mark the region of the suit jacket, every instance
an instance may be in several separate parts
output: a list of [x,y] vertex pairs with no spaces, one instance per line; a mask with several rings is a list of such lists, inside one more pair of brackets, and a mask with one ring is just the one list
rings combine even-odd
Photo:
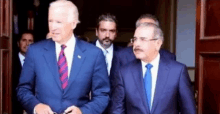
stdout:
[[[110,73],[110,77],[111,87],[113,90],[114,86],[115,81],[114,80],[116,74],[117,76],[117,72],[120,67],[123,66],[136,59],[136,58],[133,52],[133,48],[132,47],[128,47],[126,48],[125,48],[116,53],[115,56],[114,64],[112,64],[111,72]],[[163,56],[168,59],[175,60],[176,60],[176,56],[172,53],[166,50],[162,49],[159,52],[161,56]]]
[[13,63],[12,61],[13,65],[12,70],[13,70],[12,75],[12,113],[15,114],[23,114],[23,109],[20,103],[18,102],[16,92],[16,88],[18,84],[19,80],[22,67],[21,64],[18,54],[19,53],[14,53],[13,58]]
[[116,78],[116,86],[114,90],[113,89],[113,94],[111,102],[111,108],[110,110],[112,114],[120,114],[124,113],[129,114],[179,114],[180,111],[183,114],[196,114],[196,111],[194,97],[192,89],[191,84],[190,78],[189,78],[186,66],[180,63],[173,60],[168,59],[161,54],[159,64],[158,75],[156,85],[154,98],[151,111],[150,111],[148,107],[148,103],[146,100],[146,94],[143,81],[141,61],[137,59],[124,66],[120,69]]
[[[104,56],[102,51],[96,47],[86,42],[76,39],[76,45],[75,47],[73,61],[68,82],[67,88],[63,90],[61,87],[61,82],[59,78],[58,68],[56,56],[55,46],[55,42],[50,39],[39,42],[34,44],[30,46],[27,52],[25,62],[21,74],[20,80],[17,89],[18,98],[22,105],[28,113],[32,113],[35,106],[39,103],[43,103],[49,105],[54,112],[61,113],[70,106],[74,105],[80,108],[81,112],[87,114],[99,114],[103,112],[107,105],[109,101],[109,93],[110,89],[108,76],[107,73],[107,69],[103,69],[103,67],[106,67]],[[31,91],[34,85],[35,81],[35,96]],[[92,100],[89,99],[89,93],[91,90],[92,94]]]

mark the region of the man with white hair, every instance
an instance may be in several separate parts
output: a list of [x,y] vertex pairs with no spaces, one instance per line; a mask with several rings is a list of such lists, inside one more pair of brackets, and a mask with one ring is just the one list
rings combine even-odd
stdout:
[[[75,36],[74,36],[73,32],[79,22],[78,17],[78,11],[76,6],[72,2],[64,0],[56,1],[50,4],[48,21],[49,25],[49,31],[52,39],[48,39],[37,43],[30,46],[27,52],[25,61],[17,89],[17,93],[18,99],[21,103],[25,110],[29,113],[46,114],[60,113],[83,114],[81,113],[90,114],[98,114],[102,113],[107,106],[109,101],[109,93],[110,89],[107,71],[105,61],[104,55],[100,49],[79,39]],[[89,92],[91,91],[92,97],[90,101],[89,97]],[[31,91],[34,87],[35,94]]]
[[196,114],[195,100],[193,93],[190,79],[185,65],[174,60],[170,59],[159,53],[159,51],[163,42],[163,33],[161,29],[156,25],[152,23],[142,23],[137,26],[135,31],[134,36],[132,40],[133,44],[133,51],[135,55],[136,59],[132,61],[126,65],[121,67],[118,72],[115,81],[115,87],[112,94],[111,103],[110,113],[113,114],[170,114],[179,114],[180,111],[183,114]]

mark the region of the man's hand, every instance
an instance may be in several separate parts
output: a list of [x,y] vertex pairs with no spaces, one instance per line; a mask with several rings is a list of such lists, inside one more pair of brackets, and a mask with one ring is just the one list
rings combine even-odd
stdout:
[[75,106],[70,106],[72,107],[68,107],[65,111],[66,114],[82,114],[81,110],[77,107]]
[[49,106],[41,103],[40,103],[36,105],[34,109],[36,110],[34,110],[36,114],[53,114],[53,112]]

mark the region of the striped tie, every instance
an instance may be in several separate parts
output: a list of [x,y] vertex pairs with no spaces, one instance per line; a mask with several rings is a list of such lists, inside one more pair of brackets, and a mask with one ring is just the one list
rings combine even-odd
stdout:
[[66,58],[64,53],[64,49],[67,47],[65,45],[61,45],[61,51],[59,55],[58,65],[60,77],[61,82],[63,90],[64,89],[67,87],[68,83],[68,68]]

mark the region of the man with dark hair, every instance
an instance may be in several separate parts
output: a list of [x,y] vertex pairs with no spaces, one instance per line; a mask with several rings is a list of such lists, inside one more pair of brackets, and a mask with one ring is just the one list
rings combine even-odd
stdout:
[[19,52],[14,53],[13,60],[13,68],[12,77],[13,75],[12,80],[12,92],[13,96],[12,103],[12,110],[13,114],[22,114],[23,112],[23,108],[22,108],[20,103],[17,101],[16,92],[16,87],[18,84],[21,71],[25,58],[25,55],[30,44],[32,44],[34,42],[34,38],[33,33],[32,31],[26,31],[24,32],[19,36],[17,41],[17,45],[19,48]]
[[[19,36],[19,37],[17,41],[17,44],[19,48],[20,53],[19,51],[19,55],[20,54],[24,56],[25,56],[26,51],[27,53],[28,46],[34,42],[34,38],[33,31],[29,30],[24,32]],[[23,66],[23,61],[22,64]]]
[[115,58],[115,53],[121,49],[122,48],[113,44],[113,43],[117,36],[117,20],[115,16],[109,13],[104,14],[100,15],[98,19],[97,20],[96,32],[97,40],[94,41],[93,44],[100,48],[105,56],[106,62],[108,73],[109,76],[110,74],[112,64],[114,64]]
[[[105,57],[107,68],[108,74],[110,77],[111,67],[114,63],[115,65],[115,57],[116,52],[123,48],[118,46],[117,46],[113,44],[113,43],[117,36],[117,21],[116,17],[113,14],[107,13],[100,15],[98,19],[97,20],[96,33],[97,39],[93,42],[91,42],[102,50]],[[108,112],[108,108],[110,107],[107,107],[103,114],[107,114]],[[111,87],[111,84],[110,85]]]

